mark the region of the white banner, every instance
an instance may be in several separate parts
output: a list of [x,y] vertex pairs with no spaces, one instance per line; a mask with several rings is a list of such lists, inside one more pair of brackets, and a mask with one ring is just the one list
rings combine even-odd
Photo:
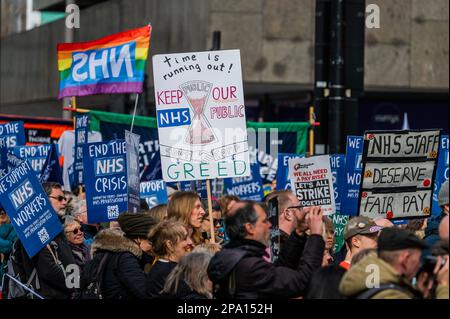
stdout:
[[225,50],[221,51],[193,52],[187,53],[154,55],[153,60],[153,68],[157,117],[163,179],[167,182],[171,182],[236,177],[246,177],[250,175],[250,166],[247,139],[245,108],[240,56],[240,50]]

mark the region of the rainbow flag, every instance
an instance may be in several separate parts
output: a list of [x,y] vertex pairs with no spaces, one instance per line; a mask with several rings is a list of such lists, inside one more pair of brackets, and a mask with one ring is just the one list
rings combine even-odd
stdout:
[[144,27],[108,36],[98,40],[87,42],[58,44],[57,48],[58,54],[58,69],[60,73],[60,82],[58,99],[75,96],[83,96],[97,94],[126,93],[142,93],[146,61],[147,61],[151,31],[151,26]]

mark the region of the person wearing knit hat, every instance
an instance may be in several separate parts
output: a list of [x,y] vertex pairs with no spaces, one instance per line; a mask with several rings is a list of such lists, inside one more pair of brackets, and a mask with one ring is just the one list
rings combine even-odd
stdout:
[[102,291],[102,297],[105,299],[144,299],[148,298],[145,284],[146,276],[144,272],[144,266],[150,259],[149,254],[151,251],[152,247],[148,239],[148,235],[151,229],[156,223],[152,217],[144,213],[124,213],[119,216],[118,221],[120,228],[112,228],[103,230],[98,233],[92,245],[92,251],[93,257],[92,261],[87,263],[83,272],[81,282],[89,283],[97,276],[97,272],[100,264],[103,264],[103,274],[100,284]]

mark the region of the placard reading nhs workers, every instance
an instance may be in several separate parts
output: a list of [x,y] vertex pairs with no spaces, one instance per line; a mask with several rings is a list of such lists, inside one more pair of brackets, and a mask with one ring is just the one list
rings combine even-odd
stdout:
[[18,166],[10,170],[8,174],[0,179],[0,202],[5,209],[10,219],[12,224],[25,248],[28,255],[32,257],[37,253],[62,231],[62,226],[56,213],[52,207],[44,191],[28,161],[22,161]]
[[88,223],[95,223],[106,222],[117,219],[120,213],[126,212],[128,208],[127,169],[126,156],[126,144],[124,140],[115,140],[108,142],[104,142],[83,144],[83,154],[84,176],[86,191],[87,213]]
[[241,65],[240,50],[225,50],[223,51],[193,52],[187,53],[154,55],[153,62],[155,93],[160,150],[164,181],[169,182],[235,177],[245,177],[250,175],[250,169]]
[[439,151],[440,137],[440,130],[428,130],[426,131],[372,131],[366,132],[364,137],[363,170],[359,204],[359,214],[365,216],[373,218],[378,217],[393,219],[420,218],[430,217],[431,211],[431,206],[437,160]]
[[295,194],[299,200],[302,207],[321,206],[325,216],[336,212],[335,205],[334,190],[332,178],[332,174],[330,164],[330,155],[323,155],[306,158],[295,158],[289,160],[289,175],[292,187]]

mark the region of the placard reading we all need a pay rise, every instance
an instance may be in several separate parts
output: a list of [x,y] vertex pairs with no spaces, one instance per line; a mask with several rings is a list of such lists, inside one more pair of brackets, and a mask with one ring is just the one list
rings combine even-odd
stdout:
[[245,177],[250,175],[250,170],[241,65],[239,50],[226,50],[222,51],[194,52],[187,53],[154,55],[153,60],[154,81],[161,160],[163,179],[167,182],[172,182],[218,178]]

